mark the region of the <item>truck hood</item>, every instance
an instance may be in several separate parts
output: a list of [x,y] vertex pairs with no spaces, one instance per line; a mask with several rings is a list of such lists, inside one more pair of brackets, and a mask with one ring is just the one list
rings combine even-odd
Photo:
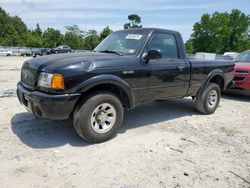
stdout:
[[77,65],[82,65],[83,67],[85,63],[89,65],[92,61],[97,60],[101,60],[114,59],[119,57],[121,57],[115,54],[102,53],[92,52],[84,52],[82,53],[74,53],[56,54],[34,58],[25,62],[24,61],[23,67],[26,67],[32,69],[41,71],[52,72],[58,69],[65,67]]

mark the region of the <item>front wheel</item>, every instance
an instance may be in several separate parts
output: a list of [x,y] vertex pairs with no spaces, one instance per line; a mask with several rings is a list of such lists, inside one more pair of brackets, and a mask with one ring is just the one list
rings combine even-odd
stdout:
[[195,100],[197,110],[202,113],[206,114],[210,114],[214,113],[218,106],[220,101],[221,96],[221,92],[220,88],[217,84],[213,83],[209,83],[207,87],[206,87],[202,93],[199,93],[197,97],[196,98],[196,102]]
[[98,93],[91,96],[87,98],[79,108],[75,110],[74,117],[74,125],[75,129],[79,136],[92,143],[97,143],[106,141],[110,139],[114,136],[121,125],[123,120],[124,110],[123,112],[123,107],[119,99],[114,94],[105,92],[106,93]]

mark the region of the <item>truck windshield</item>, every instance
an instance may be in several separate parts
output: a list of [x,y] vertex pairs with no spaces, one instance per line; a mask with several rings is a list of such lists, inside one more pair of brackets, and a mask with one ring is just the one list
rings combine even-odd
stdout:
[[235,61],[240,62],[249,62],[250,64],[250,51],[245,52],[241,53],[235,58]]
[[131,55],[135,54],[138,48],[144,39],[145,38],[145,34],[141,34],[132,32],[130,31],[126,31],[128,32],[115,32],[111,34],[98,45],[94,50],[96,52],[98,52],[111,53],[111,52],[123,55]]

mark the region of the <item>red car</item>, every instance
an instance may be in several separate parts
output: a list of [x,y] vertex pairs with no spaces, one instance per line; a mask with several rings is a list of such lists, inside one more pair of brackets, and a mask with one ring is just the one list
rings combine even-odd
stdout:
[[242,90],[242,92],[245,92],[250,94],[250,50],[249,50],[242,53],[241,53],[236,57],[235,62],[235,71],[234,78],[232,86],[233,89]]

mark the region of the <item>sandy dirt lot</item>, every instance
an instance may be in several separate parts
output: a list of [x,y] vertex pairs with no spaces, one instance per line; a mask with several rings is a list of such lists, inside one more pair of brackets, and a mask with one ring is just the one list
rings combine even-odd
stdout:
[[0,187],[120,187],[124,188],[161,187],[245,187],[250,188],[250,97],[245,97],[234,95],[223,95],[220,105],[215,114],[207,116],[197,113],[191,99],[187,98],[180,100],[168,100],[160,102],[152,102],[146,103],[130,111],[126,111],[123,127],[115,138],[107,142],[99,144],[89,144],[79,138],[73,128],[71,121],[52,121],[40,119],[36,119],[20,105],[15,94],[16,84],[20,77],[20,70],[22,63],[28,58],[14,57],[0,57],[0,164]]

